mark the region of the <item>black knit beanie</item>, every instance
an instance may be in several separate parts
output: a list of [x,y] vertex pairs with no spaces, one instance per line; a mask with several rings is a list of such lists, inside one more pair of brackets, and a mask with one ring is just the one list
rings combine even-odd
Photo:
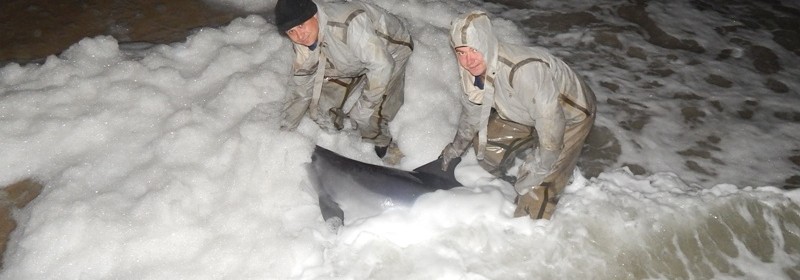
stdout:
[[280,32],[283,33],[296,26],[301,24],[312,17],[317,13],[317,7],[315,3],[310,0],[278,0],[275,9],[276,24]]

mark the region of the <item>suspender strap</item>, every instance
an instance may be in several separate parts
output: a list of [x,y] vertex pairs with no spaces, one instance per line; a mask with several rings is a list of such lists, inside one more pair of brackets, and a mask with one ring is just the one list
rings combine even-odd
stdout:
[[312,94],[312,98],[310,106],[310,116],[313,120],[317,120],[318,116],[318,112],[319,100],[321,95],[322,85],[324,77],[324,64],[327,59],[323,51],[319,51],[319,61],[317,66],[316,71],[323,71],[322,73],[318,73],[314,78],[314,82]]
[[566,96],[562,94],[558,96],[559,100],[570,106],[579,110],[584,113],[587,117],[590,117],[592,113],[586,108],[582,107]]
[[484,75],[485,80],[484,85],[487,84],[492,84],[494,83],[494,79],[493,77],[488,75]]
[[[352,20],[359,15],[366,12],[360,9],[356,10],[349,15],[344,22],[328,21],[327,25],[334,27],[338,27],[343,29],[343,36],[342,41],[347,43],[348,33],[348,27]],[[380,30],[375,30],[375,34],[391,43],[401,45],[408,47],[413,51],[413,42],[407,42],[395,39],[390,36],[389,35],[379,31]]]
[[327,81],[332,82],[339,85],[343,87],[349,87],[350,85],[351,84],[341,80],[342,79],[330,78],[332,79],[327,79]]
[[543,193],[542,201],[535,218],[537,219],[541,219],[542,218],[547,205],[547,203],[549,199],[549,188],[544,188]]
[[328,21],[328,23],[327,24],[334,27],[338,27],[343,29],[344,31],[342,40],[347,43],[347,39],[348,35],[347,33],[348,29],[347,28],[352,20],[357,16],[365,12],[366,11],[360,9],[353,12],[346,18],[345,22],[340,22]]
[[[545,64],[549,69],[550,65],[546,61],[536,58],[528,58],[521,61],[517,63],[515,63],[504,57],[499,57],[499,61],[505,64],[511,68],[509,75],[509,84],[513,85],[514,75],[518,69],[526,64],[533,62],[537,62]],[[574,101],[562,94],[558,96],[559,100],[572,107],[583,112],[588,118],[592,113],[586,108],[581,106]]]
[[413,42],[413,40],[409,42],[400,41],[393,38],[388,35],[383,33],[376,30],[376,34],[380,37],[385,39],[390,43],[405,46],[409,48],[413,51],[414,47]]
[[521,67],[531,62],[539,62],[544,64],[549,68],[550,68],[550,64],[541,59],[535,58],[528,58],[521,61],[517,63],[515,63],[504,57],[499,57],[499,61],[511,67],[511,70],[509,74],[509,84],[513,84],[514,76],[517,70]]
[[535,219],[540,219],[543,217],[546,207],[548,203],[551,203],[551,198],[549,193],[550,187],[551,189],[552,183],[550,182],[545,182],[540,185],[543,189],[543,197],[539,199],[541,199],[541,204],[535,217]]

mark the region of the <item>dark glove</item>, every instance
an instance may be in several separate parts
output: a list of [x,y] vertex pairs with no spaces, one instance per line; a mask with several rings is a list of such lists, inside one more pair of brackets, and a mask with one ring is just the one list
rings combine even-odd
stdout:
[[442,164],[441,168],[443,171],[447,171],[450,163],[453,159],[461,157],[460,156],[461,152],[457,151],[454,147],[452,143],[446,146],[443,150],[440,156],[442,160]]
[[331,119],[335,128],[338,130],[342,130],[344,127],[344,121],[346,116],[345,115],[341,108],[332,108],[328,111],[331,115]]

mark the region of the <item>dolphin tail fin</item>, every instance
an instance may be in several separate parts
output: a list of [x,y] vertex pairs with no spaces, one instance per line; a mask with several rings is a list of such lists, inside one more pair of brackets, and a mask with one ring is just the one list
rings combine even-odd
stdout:
[[329,194],[325,193],[320,193],[319,198],[319,205],[323,219],[334,227],[338,227],[343,223],[344,219],[344,214],[338,203],[335,202]]

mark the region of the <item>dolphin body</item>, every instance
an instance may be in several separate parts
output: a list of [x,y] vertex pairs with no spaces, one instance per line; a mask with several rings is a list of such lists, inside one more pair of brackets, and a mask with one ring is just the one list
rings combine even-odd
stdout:
[[455,166],[460,162],[460,158],[453,159],[448,170],[441,170],[441,158],[420,167],[412,171],[408,171],[382,166],[365,163],[345,157],[317,145],[312,155],[312,161],[307,166],[308,173],[312,184],[317,192],[319,200],[319,206],[324,220],[334,227],[340,226],[344,221],[346,211],[349,219],[377,215],[386,209],[397,206],[410,206],[421,195],[438,190],[446,190],[462,185],[455,179],[454,172]]

